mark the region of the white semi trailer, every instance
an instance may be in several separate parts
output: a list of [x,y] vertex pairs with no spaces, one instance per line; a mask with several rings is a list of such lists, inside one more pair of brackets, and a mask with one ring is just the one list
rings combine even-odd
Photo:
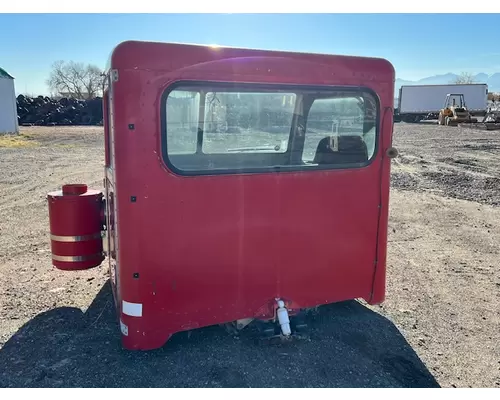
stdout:
[[466,105],[470,112],[480,115],[486,112],[488,105],[488,88],[487,84],[450,84],[446,85],[405,85],[400,87],[397,108],[394,113],[395,121],[413,122],[417,122],[423,119],[437,119],[439,112],[443,107],[447,94],[463,94],[465,99]]

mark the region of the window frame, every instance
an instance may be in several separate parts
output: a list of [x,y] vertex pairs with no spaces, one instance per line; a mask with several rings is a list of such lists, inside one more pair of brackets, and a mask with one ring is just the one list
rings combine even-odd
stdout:
[[[289,84],[273,83],[258,83],[234,81],[184,80],[178,80],[169,84],[163,91],[159,102],[160,112],[160,141],[162,160],[166,167],[175,174],[182,177],[259,174],[291,172],[299,172],[308,173],[341,170],[355,170],[365,168],[371,165],[375,160],[379,151],[381,128],[381,103],[378,94],[371,88],[364,86]],[[327,94],[333,91],[360,93],[366,93],[372,96],[376,104],[375,133],[375,142],[373,154],[367,162],[352,164],[326,165],[305,166],[300,165],[260,167],[187,170],[176,167],[170,159],[168,152],[167,127],[167,100],[170,93],[180,88],[187,90],[199,91],[205,85],[212,89],[220,87],[222,90],[231,87],[242,92],[246,90],[250,92],[260,90],[291,92],[296,94],[301,91],[315,91]],[[292,144],[292,131],[295,121],[294,117],[291,122],[287,151],[283,154],[290,152]]]

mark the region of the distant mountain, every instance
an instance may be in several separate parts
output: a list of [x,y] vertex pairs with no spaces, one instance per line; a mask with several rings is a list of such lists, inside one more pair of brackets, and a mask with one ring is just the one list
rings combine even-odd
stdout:
[[[448,84],[452,83],[460,75],[452,73],[448,73],[443,75],[437,75],[429,77],[424,78],[417,81],[412,81],[400,79],[396,79],[395,88],[397,97],[399,89],[403,85],[431,85]],[[479,73],[473,76],[475,83],[486,83],[488,86],[488,92],[500,92],[500,73],[497,73],[490,75],[483,73]]]

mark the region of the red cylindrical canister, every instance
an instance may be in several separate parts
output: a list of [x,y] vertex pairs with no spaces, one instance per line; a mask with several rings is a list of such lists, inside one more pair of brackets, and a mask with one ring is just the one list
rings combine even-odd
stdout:
[[89,190],[85,184],[69,184],[63,186],[61,191],[47,193],[49,211],[52,263],[57,268],[63,270],[79,270],[88,269],[99,266],[104,261],[103,246],[101,233],[103,228],[102,214],[101,210],[103,202],[103,193],[96,190]]

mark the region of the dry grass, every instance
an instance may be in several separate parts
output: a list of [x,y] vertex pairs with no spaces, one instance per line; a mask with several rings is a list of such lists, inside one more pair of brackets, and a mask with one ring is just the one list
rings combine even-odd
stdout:
[[27,134],[22,133],[20,134],[4,134],[0,135],[0,148],[20,148],[35,147],[39,145],[39,144],[32,136]]

